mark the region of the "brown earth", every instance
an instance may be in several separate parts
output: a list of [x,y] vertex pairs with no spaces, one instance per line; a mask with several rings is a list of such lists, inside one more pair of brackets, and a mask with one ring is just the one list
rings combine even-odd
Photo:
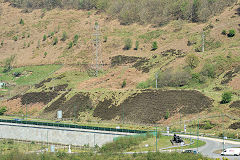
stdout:
[[141,93],[136,94],[126,99],[123,103],[118,106],[112,105],[111,100],[106,100],[99,103],[94,111],[94,116],[106,120],[114,119],[116,117],[124,117],[126,121],[138,123],[156,123],[162,119],[163,119],[167,111],[172,115],[179,112],[183,114],[188,114],[197,113],[209,108],[212,106],[212,100],[204,95],[197,91],[190,91],[174,90],[170,91],[154,90],[146,90]]
[[232,103],[229,107],[231,108],[235,108],[240,109],[240,100],[238,101],[236,101]]

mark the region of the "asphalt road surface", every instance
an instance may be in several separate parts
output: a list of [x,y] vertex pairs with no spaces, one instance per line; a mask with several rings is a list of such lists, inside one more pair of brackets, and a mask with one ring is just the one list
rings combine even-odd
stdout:
[[[205,141],[206,143],[207,144],[203,146],[198,148],[198,150],[201,154],[210,158],[218,158],[222,159],[224,157],[228,158],[230,160],[240,160],[240,156],[222,156],[219,154],[213,153],[218,150],[222,150],[223,148],[223,140],[221,139],[212,138],[199,136],[199,140]],[[226,148],[239,147],[240,149],[240,142],[232,141],[228,140],[224,140],[224,146],[225,150]],[[178,135],[181,137],[188,138],[197,139],[197,136],[182,135]],[[196,147],[195,149],[197,149]]]

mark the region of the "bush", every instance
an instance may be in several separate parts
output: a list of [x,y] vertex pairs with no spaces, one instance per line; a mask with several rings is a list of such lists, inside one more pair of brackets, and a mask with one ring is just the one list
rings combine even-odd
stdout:
[[126,81],[125,79],[122,83],[122,87],[121,85],[122,88],[126,87]]
[[44,52],[44,59],[46,57],[48,53],[46,52]]
[[58,38],[56,36],[53,41],[53,45],[56,45],[58,42]]
[[197,73],[193,73],[192,76],[192,82],[195,83],[202,84],[206,82],[206,78],[201,74]]
[[225,104],[231,102],[232,97],[232,93],[230,92],[224,92],[222,95],[222,97],[221,104]]
[[22,18],[19,23],[19,24],[24,25],[24,22]]
[[46,41],[47,37],[44,33],[43,40],[44,41]]
[[164,117],[164,119],[168,120],[166,119],[168,119],[170,114],[169,111],[167,111]]
[[158,46],[156,41],[155,40],[152,44],[152,51],[154,51],[158,49]]
[[11,56],[5,60],[4,65],[3,73],[9,72],[12,68],[13,63],[15,58],[15,55],[13,55]]
[[229,32],[227,36],[230,37],[234,37],[236,32],[234,31],[236,30],[232,29],[230,30],[229,31]]
[[67,33],[64,31],[62,36],[61,41],[65,41],[67,38]]
[[68,49],[72,48],[73,44],[73,42],[71,40],[68,44]]
[[0,45],[3,46],[4,45],[4,41],[2,40]]
[[171,69],[169,69],[161,73],[160,74],[158,80],[158,86],[161,87],[181,87],[189,84],[190,81],[192,77],[191,76],[187,71],[181,70],[175,70],[175,71]]
[[4,106],[0,108],[0,115],[3,115],[7,110],[8,109]]
[[123,49],[126,50],[130,50],[132,46],[132,40],[129,38],[125,40],[125,45]]
[[19,40],[18,39],[18,36],[14,36],[13,39],[15,41]]
[[223,30],[221,34],[224,35],[228,34],[227,33],[226,30]]
[[134,50],[138,50],[139,46],[139,41],[137,41],[135,42],[135,46]]
[[191,54],[187,56],[186,61],[186,62],[191,69],[192,67],[192,69],[197,67],[200,61],[199,60],[197,56],[193,54]]
[[108,38],[107,36],[104,36],[104,41],[102,42],[106,43]]
[[208,62],[206,63],[205,63],[203,68],[202,69],[201,74],[208,77],[213,78],[215,78],[216,74],[215,70],[216,70],[214,65],[209,62]]
[[79,37],[79,35],[75,35],[74,37],[73,44],[76,45],[78,41]]

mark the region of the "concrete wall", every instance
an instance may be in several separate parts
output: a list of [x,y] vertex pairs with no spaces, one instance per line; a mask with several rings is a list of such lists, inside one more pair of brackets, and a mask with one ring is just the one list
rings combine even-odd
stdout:
[[0,138],[13,139],[32,141],[38,141],[52,143],[57,143],[70,145],[77,145],[79,146],[88,145],[92,147],[96,145],[101,146],[106,143],[109,142],[113,141],[114,138],[121,136],[129,135],[133,135],[134,134],[120,133],[116,132],[100,131],[91,130],[75,129],[71,129],[60,127],[50,127],[30,125],[19,124],[5,123],[0,123]]

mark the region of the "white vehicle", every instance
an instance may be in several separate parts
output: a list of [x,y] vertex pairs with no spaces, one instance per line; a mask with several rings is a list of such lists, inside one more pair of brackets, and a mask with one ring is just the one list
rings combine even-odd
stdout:
[[240,154],[240,148],[228,148],[224,150],[225,151],[220,154],[223,156],[239,156]]

